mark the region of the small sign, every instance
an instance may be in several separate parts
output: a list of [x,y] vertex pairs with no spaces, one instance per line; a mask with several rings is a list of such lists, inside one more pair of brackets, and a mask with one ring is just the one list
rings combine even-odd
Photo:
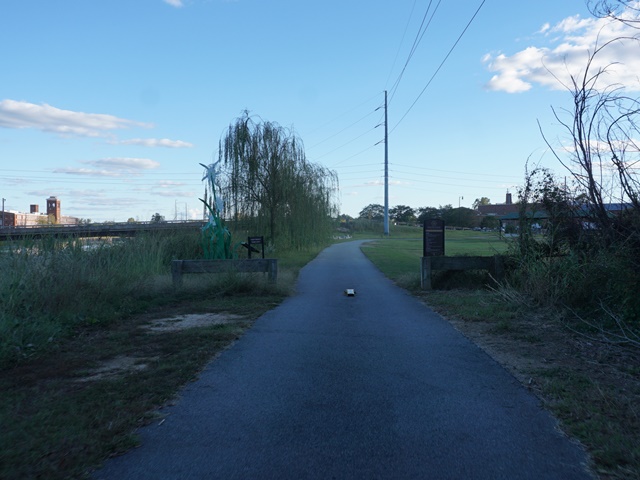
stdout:
[[444,237],[444,221],[440,219],[427,219],[424,221],[423,236],[423,257],[434,256],[442,256],[445,254]]
[[247,242],[248,253],[248,257],[251,258],[251,252],[261,252],[253,245],[261,245],[261,251],[262,257],[264,260],[264,236],[259,236],[253,237],[249,236]]

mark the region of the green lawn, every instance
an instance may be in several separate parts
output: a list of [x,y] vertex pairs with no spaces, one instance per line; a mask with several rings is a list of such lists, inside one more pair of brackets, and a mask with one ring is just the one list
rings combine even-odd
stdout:
[[[637,353],[588,339],[569,330],[560,309],[552,310],[539,307],[508,285],[487,290],[486,285],[496,286],[481,272],[434,272],[435,290],[424,291],[420,289],[420,258],[422,254],[421,228],[396,233],[392,230],[389,237],[377,237],[361,247],[366,256],[388,277],[452,321],[456,327],[524,381],[527,388],[535,392],[560,421],[563,431],[582,442],[592,457],[592,468],[600,479],[640,479],[639,415],[640,384],[637,374]],[[465,231],[445,231],[445,251],[447,256],[462,255],[482,256],[506,253],[510,241],[498,239],[497,233]]]
[[[423,250],[422,229],[416,227],[413,232],[404,230],[401,235],[395,235],[392,231],[390,236],[374,240],[362,246],[364,253],[389,277],[397,281],[409,275],[419,275],[420,267],[420,260]],[[445,255],[450,256],[460,255],[479,256],[490,256],[505,253],[508,247],[507,241],[499,238],[497,232],[482,232],[446,230],[445,235]]]
[[497,232],[458,231],[454,230],[447,230],[445,233],[445,254],[452,256],[458,255],[489,256],[505,253],[509,244],[507,240],[499,237]]

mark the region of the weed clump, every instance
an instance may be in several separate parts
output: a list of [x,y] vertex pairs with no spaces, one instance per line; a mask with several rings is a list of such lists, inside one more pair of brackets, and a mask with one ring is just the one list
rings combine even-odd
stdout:
[[93,243],[77,239],[45,239],[5,243],[0,254],[0,303],[0,366],[14,363],[55,347],[60,339],[70,335],[79,328],[107,324],[135,313],[147,303],[150,292],[157,290],[156,280],[159,276],[168,275],[171,261],[176,258],[197,258],[202,255],[197,232],[141,236]]

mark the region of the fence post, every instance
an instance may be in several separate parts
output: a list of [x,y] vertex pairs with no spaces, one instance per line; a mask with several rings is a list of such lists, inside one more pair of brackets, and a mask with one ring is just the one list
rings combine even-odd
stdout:
[[173,283],[174,287],[182,287],[182,272],[183,260],[172,260],[171,268],[172,276]]
[[269,259],[268,262],[268,278],[269,282],[274,283],[278,282],[277,281],[277,272],[278,274],[277,260],[275,259]]
[[433,257],[427,256],[423,256],[421,264],[421,288],[424,290],[432,290],[431,275],[431,258]]
[[503,281],[504,277],[504,256],[500,255],[494,255],[494,279],[498,282]]

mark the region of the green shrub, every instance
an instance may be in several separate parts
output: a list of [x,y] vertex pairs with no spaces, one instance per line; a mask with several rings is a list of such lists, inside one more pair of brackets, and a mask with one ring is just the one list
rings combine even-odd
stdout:
[[108,323],[127,316],[139,309],[143,298],[148,295],[156,277],[169,274],[171,260],[179,258],[198,258],[202,255],[199,240],[199,232],[147,235],[91,244],[78,240],[58,240],[51,238],[4,244],[0,256],[0,270],[4,273],[0,278],[0,365],[15,361],[55,346],[59,338],[70,334],[78,327]]

